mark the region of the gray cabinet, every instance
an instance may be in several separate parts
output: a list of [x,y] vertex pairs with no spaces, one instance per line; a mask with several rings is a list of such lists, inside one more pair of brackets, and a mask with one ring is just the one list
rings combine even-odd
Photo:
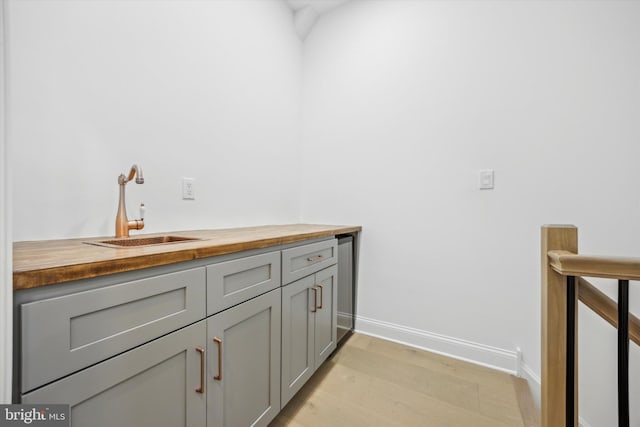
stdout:
[[213,316],[207,320],[208,337],[207,350],[208,358],[207,427],[220,427],[267,426],[280,410],[280,364],[281,302],[280,289],[278,288]]
[[127,426],[146,427],[168,426],[205,427],[206,415],[206,395],[197,391],[201,386],[201,365],[204,355],[199,349],[204,349],[207,325],[204,320],[153,341],[24,395],[22,403],[66,403],[71,405],[72,427],[100,427]]
[[280,411],[281,289],[278,288],[208,318],[52,383],[22,396],[22,403],[70,403],[73,427],[127,426],[148,427],[166,426],[217,427],[267,426]]
[[267,426],[336,347],[337,293],[336,240],[330,239],[246,256],[218,258],[165,268],[157,272],[127,273],[113,277],[106,281],[90,279],[77,283],[74,291],[36,295],[20,303],[19,341],[21,345],[19,372],[20,382],[16,387],[22,403],[66,403],[71,405],[71,421],[74,427],[129,426],[155,426],[224,427]]
[[336,349],[337,337],[337,267],[334,265],[290,284],[282,288],[282,364],[281,407],[285,405],[306,382],[327,357]]

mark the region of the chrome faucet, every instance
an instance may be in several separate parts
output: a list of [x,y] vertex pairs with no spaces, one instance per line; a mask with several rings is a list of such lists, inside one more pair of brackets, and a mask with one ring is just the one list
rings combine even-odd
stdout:
[[140,208],[141,218],[139,219],[129,221],[127,217],[125,198],[125,185],[135,177],[136,177],[135,182],[138,184],[143,184],[144,180],[141,168],[134,164],[131,168],[128,177],[121,173],[118,178],[119,190],[119,202],[116,220],[116,237],[129,237],[129,230],[133,229],[140,230],[144,228],[144,204],[141,203]]

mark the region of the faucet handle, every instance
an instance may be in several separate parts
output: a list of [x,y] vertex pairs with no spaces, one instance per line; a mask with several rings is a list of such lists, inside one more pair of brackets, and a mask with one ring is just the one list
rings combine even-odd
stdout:
[[140,208],[140,219],[144,219],[145,217],[146,208],[144,202],[141,202],[140,205],[139,210]]

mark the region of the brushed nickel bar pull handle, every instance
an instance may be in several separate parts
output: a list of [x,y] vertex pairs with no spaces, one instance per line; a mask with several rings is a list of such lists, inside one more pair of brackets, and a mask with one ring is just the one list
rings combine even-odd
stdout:
[[323,307],[323,286],[318,284],[317,287],[320,288],[320,306],[319,304],[318,309],[322,309]]
[[320,260],[324,258],[324,256],[320,254],[312,257],[308,257],[307,260],[309,262],[319,261]]
[[217,345],[218,347],[218,375],[214,376],[213,379],[216,380],[221,380],[222,378],[222,341],[219,337],[214,337],[213,340]]
[[195,348],[200,354],[200,387],[195,390],[198,393],[203,394],[205,391],[205,350],[201,347],[197,347]]
[[314,308],[310,311],[313,313],[317,312],[317,289],[315,286],[311,288],[313,290],[314,294]]

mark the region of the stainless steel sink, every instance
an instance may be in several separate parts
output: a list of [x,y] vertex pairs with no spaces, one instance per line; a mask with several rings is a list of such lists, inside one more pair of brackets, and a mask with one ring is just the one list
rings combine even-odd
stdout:
[[139,237],[114,239],[97,241],[84,242],[86,243],[101,246],[117,248],[130,247],[143,247],[147,246],[189,242],[203,240],[199,238],[186,237],[180,236],[165,235],[163,236]]

